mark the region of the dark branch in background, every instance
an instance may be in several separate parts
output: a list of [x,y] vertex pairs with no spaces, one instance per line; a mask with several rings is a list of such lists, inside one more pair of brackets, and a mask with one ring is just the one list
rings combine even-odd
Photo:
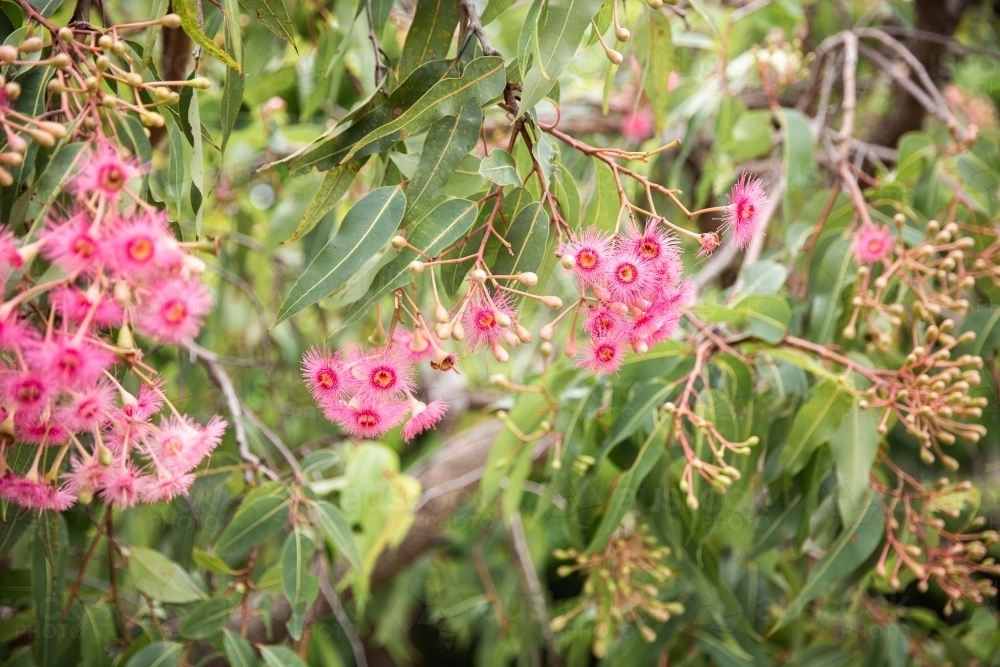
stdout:
[[[954,34],[966,10],[973,4],[973,0],[915,0],[916,16],[915,26],[917,32],[913,33],[907,45],[917,60],[929,75],[935,86],[939,86],[945,78],[944,56],[948,53],[949,46],[937,39],[928,39],[924,33],[947,37]],[[905,86],[896,81],[890,94],[895,102],[875,126],[865,141],[870,143],[894,148],[902,136],[907,132],[920,130],[927,112],[925,106],[912,96]],[[916,84],[918,74],[911,67],[910,78]]]
[[549,663],[554,667],[563,667],[563,662],[558,652],[558,648],[554,634],[550,626],[550,620],[543,590],[532,560],[519,511],[513,511],[509,519],[508,536],[511,543],[514,560],[518,567],[522,586],[534,610],[538,621],[541,625],[548,652]]
[[[191,39],[181,27],[173,28],[161,27],[162,43],[160,74],[163,81],[182,81],[188,78],[193,43]],[[161,143],[166,136],[165,127],[155,127],[150,129],[150,142],[154,147]],[[167,8],[167,12],[173,12],[172,2]],[[179,87],[173,85],[174,92],[179,92]]]
[[[459,42],[463,42],[468,34],[474,35],[479,42],[485,56],[503,56],[500,52],[494,48],[486,34],[475,4],[475,0],[460,0],[461,22],[461,30]],[[513,117],[517,117],[519,108],[516,92],[516,84],[508,83],[504,90],[504,105],[506,109]]]

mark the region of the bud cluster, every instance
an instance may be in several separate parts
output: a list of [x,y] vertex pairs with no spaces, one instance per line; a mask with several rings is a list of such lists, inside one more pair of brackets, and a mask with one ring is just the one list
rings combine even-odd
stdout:
[[986,520],[978,516],[967,526],[972,532],[960,528],[956,533],[947,528],[947,522],[958,520],[975,490],[969,481],[954,483],[943,477],[929,488],[897,470],[906,483],[894,488],[873,480],[873,487],[887,499],[883,506],[886,525],[886,541],[875,568],[876,573],[891,589],[898,590],[904,585],[900,575],[905,570],[916,580],[919,591],[926,591],[933,580],[948,598],[944,612],[948,614],[963,608],[965,599],[977,605],[998,594],[991,578],[1000,575],[1000,566],[986,553],[989,547],[1000,542],[1000,535],[994,530],[981,530]]
[[644,639],[649,642],[655,641],[656,633],[645,621],[644,616],[657,622],[666,622],[673,616],[683,614],[685,610],[681,602],[660,600],[665,584],[676,577],[676,572],[662,562],[671,554],[668,547],[658,545],[656,538],[648,534],[648,528],[645,524],[635,527],[634,516],[628,515],[602,552],[587,555],[572,549],[557,549],[552,553],[557,559],[573,561],[558,568],[557,575],[565,577],[577,571],[587,573],[582,593],[583,601],[550,622],[552,631],[561,631],[576,616],[596,622],[592,649],[595,656],[602,658],[606,655],[609,638],[620,636],[623,625],[630,624],[637,626]]
[[[96,494],[113,506],[128,507],[138,502],[160,502],[185,493],[194,479],[191,471],[219,444],[226,422],[215,416],[204,428],[179,412],[165,397],[155,370],[145,363],[133,330],[156,344],[189,343],[196,337],[212,301],[200,277],[205,264],[188,251],[194,244],[179,243],[169,232],[165,215],[141,199],[126,186],[143,171],[120,156],[112,142],[102,140],[90,146],[84,169],[69,185],[74,198],[68,209],[52,215],[36,241],[19,243],[11,232],[0,228],[0,276],[10,297],[0,303],[0,496],[27,508],[65,510],[77,501],[88,503]],[[49,263],[46,282],[33,281],[28,270],[44,260]],[[124,385],[129,374],[140,388],[133,394]],[[23,444],[35,448],[29,465],[25,464]],[[171,414],[152,422],[165,403]]]

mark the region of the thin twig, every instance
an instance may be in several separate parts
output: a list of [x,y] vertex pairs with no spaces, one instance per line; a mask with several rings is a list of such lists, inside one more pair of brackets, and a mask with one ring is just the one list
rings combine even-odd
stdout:
[[258,415],[247,407],[241,400],[241,404],[245,416],[267,439],[275,449],[279,451],[299,478],[302,479],[303,472],[294,455],[278,435],[260,419]]
[[357,629],[351,621],[338,595],[333,589],[329,580],[329,567],[324,556],[322,560],[322,570],[319,574],[320,590],[324,598],[329,605],[336,619],[343,629],[351,646],[357,667],[368,667],[365,650]]
[[524,529],[519,512],[515,511],[510,516],[508,526],[508,533],[512,547],[512,552],[515,562],[518,566],[523,585],[527,588],[530,601],[540,622],[547,646],[549,661],[554,667],[562,667],[563,663],[559,654],[554,634],[550,626],[550,620],[542,588],[530,554]]

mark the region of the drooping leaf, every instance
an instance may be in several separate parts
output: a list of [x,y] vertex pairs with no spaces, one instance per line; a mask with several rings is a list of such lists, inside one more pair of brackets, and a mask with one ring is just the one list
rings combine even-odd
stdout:
[[599,525],[587,547],[587,553],[593,553],[603,548],[621,522],[628,510],[634,505],[636,493],[641,483],[651,471],[663,453],[665,437],[671,426],[673,419],[665,418],[660,421],[645,440],[631,468],[619,474],[610,497],[607,502]]
[[231,667],[255,667],[257,663],[256,655],[247,640],[240,635],[233,632],[228,629],[223,629],[223,647]]
[[826,344],[832,341],[836,332],[837,322],[844,309],[841,297],[842,292],[853,281],[856,271],[853,261],[852,240],[848,238],[837,238],[826,250],[822,257],[812,270],[810,281],[810,289],[812,296],[810,323],[810,339],[817,343]]
[[627,405],[616,420],[609,433],[602,444],[596,461],[600,462],[618,444],[636,432],[644,422],[651,420],[655,411],[667,401],[673,387],[656,382],[652,382],[636,388]]
[[786,299],[775,295],[753,294],[745,297],[733,306],[732,310],[746,316],[749,320],[749,332],[768,343],[777,344],[786,336],[791,316],[791,310]]
[[361,555],[349,524],[346,519],[337,507],[327,501],[317,501],[315,505],[317,518],[324,533],[336,548],[338,552],[348,560],[359,571],[363,569]]
[[800,523],[804,507],[802,494],[798,494],[788,499],[778,499],[773,502],[764,514],[758,518],[752,548],[747,555],[747,560],[750,561],[778,546],[781,542],[794,536]]
[[116,638],[115,627],[110,607],[106,603],[98,601],[94,603],[80,604],[80,647],[81,655],[86,656],[88,664],[97,667],[110,667],[112,660],[107,648]]
[[273,646],[261,646],[260,651],[267,667],[308,667],[293,651],[286,647],[275,645]]
[[227,598],[213,598],[199,603],[187,614],[181,627],[181,635],[188,639],[209,639],[215,637],[225,626],[234,611],[234,604]]
[[356,203],[346,215],[335,237],[328,241],[294,284],[279,311],[275,323],[279,323],[329,294],[345,282],[391,238],[402,220],[407,198],[399,186],[377,188]]
[[416,11],[405,41],[399,63],[399,78],[403,79],[420,65],[428,61],[443,59],[447,57],[460,16],[459,2],[455,0],[424,0],[417,4]]
[[185,603],[203,599],[205,595],[198,583],[177,563],[156,551],[143,547],[132,547],[128,557],[128,568],[136,588],[154,600],[166,603]]
[[184,644],[167,641],[158,641],[145,646],[128,661],[127,667],[177,667],[184,652]]
[[549,216],[542,203],[538,202],[522,209],[514,219],[505,237],[511,248],[501,247],[492,268],[492,273],[499,275],[515,275],[522,272],[533,272],[541,265],[545,252],[549,229]]
[[348,164],[340,166],[328,171],[310,203],[307,207],[302,219],[291,236],[282,243],[291,243],[306,235],[319,223],[322,218],[334,208],[347,193],[354,181],[364,161],[355,161]]
[[602,5],[602,0],[550,0],[546,5],[545,22],[537,32],[538,52],[524,78],[521,99],[521,108],[526,111],[538,104],[551,90],[566,68],[574,58],[577,49],[591,21]]
[[809,398],[796,415],[788,435],[785,446],[778,455],[778,465],[789,475],[793,475],[803,468],[814,451],[832,437],[840,427],[843,420],[853,403],[851,395],[835,382],[824,381],[814,387]]
[[756,294],[776,294],[785,282],[788,272],[787,268],[780,264],[771,260],[762,260],[741,269],[740,275],[742,280],[740,293],[745,295]]
[[670,21],[663,12],[652,12],[649,22],[649,49],[646,72],[643,87],[651,103],[655,125],[658,131],[662,131],[666,123],[669,94],[669,78],[674,66],[674,51]]
[[433,86],[408,109],[392,121],[372,131],[358,141],[345,155],[344,160],[349,160],[366,147],[386,137],[395,136],[398,140],[414,134],[440,118],[458,113],[462,106],[471,99],[481,107],[501,94],[506,82],[503,58],[498,56],[482,56],[469,63],[460,76],[443,79]]
[[483,116],[482,112],[475,100],[469,99],[462,106],[457,115],[442,118],[431,125],[424,143],[417,170],[406,189],[407,209],[404,219],[404,226],[430,209],[463,157],[474,147],[479,139]]
[[227,68],[220,106],[220,121],[222,128],[221,151],[224,152],[236,123],[242,104],[245,86],[245,75]]
[[853,513],[844,519],[843,530],[836,541],[810,572],[805,584],[786,609],[782,616],[772,629],[772,633],[798,617],[810,601],[832,586],[842,581],[864,562],[880,543],[884,529],[884,518],[880,499],[870,488],[861,504]]
[[860,408],[856,400],[850,408],[839,429],[830,439],[830,444],[837,470],[838,486],[838,494],[837,499],[842,516],[849,516],[861,503],[869,486],[869,474],[877,454],[882,435],[878,434],[879,414],[874,411]]
[[224,560],[199,548],[195,547],[192,551],[192,559],[194,563],[200,567],[217,574],[223,574],[232,576],[238,574],[228,566]]
[[199,10],[199,0],[173,0],[172,8],[181,18],[181,27],[190,38],[207,52],[237,72],[241,71],[240,65],[228,54],[214,42],[212,38],[205,34],[199,24],[198,16]]
[[287,520],[289,508],[286,494],[279,485],[271,484],[259,487],[247,495],[229,523],[225,527],[215,542],[215,554],[224,557],[245,552],[272,536],[282,528]]
[[[407,238],[410,245],[422,249],[425,254],[432,257],[460,239],[471,226],[476,217],[478,206],[475,202],[462,199],[452,199],[443,202],[423,215],[412,224]],[[412,276],[408,267],[419,255],[407,246],[394,259],[380,269],[366,294],[352,305],[344,315],[342,326],[346,327],[360,319],[382,299],[396,289],[406,284]]]
[[506,151],[499,148],[494,148],[487,157],[482,160],[480,167],[480,174],[485,178],[500,186],[521,186],[521,181],[517,174],[514,158]]
[[297,50],[294,28],[282,0],[239,0],[247,9],[255,13],[261,24],[274,34],[288,42]]
[[282,591],[292,607],[292,615],[288,623],[289,633],[293,639],[298,640],[302,637],[306,613],[319,593],[319,578],[309,571],[316,552],[316,545],[311,536],[298,527],[290,533],[286,540],[281,557],[282,579]]
[[582,227],[595,226],[606,233],[614,231],[619,215],[621,206],[614,175],[609,167],[603,162],[595,158],[591,158],[595,175],[595,184],[589,201],[587,205]]

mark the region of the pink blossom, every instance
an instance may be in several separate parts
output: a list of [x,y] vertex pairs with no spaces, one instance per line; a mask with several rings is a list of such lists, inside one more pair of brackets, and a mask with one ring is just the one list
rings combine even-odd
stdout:
[[571,256],[574,261],[573,270],[581,287],[593,286],[601,282],[604,278],[604,268],[611,258],[613,247],[613,240],[595,227],[590,227],[581,234],[574,240],[560,244],[557,254]]
[[4,225],[0,225],[0,273],[6,273],[12,268],[20,268],[21,262],[15,235]]
[[345,390],[344,382],[342,378],[343,370],[339,352],[330,353],[327,349],[317,350],[314,346],[302,358],[302,375],[315,401],[322,406],[335,404]]
[[122,394],[123,403],[122,412],[130,421],[141,422],[146,422],[161,409],[164,401],[162,390],[163,382],[158,380],[153,388],[144,384],[140,388],[136,396]]
[[44,510],[65,511],[75,503],[75,496],[69,493],[64,489],[54,486],[43,480],[22,478],[9,473],[0,480],[0,496],[29,509]]
[[163,421],[145,446],[147,450],[161,468],[174,472],[186,473],[195,468],[203,457],[199,444],[200,432],[185,418],[172,416]]
[[99,193],[111,200],[117,200],[121,191],[131,179],[140,174],[140,170],[132,163],[122,159],[117,150],[109,141],[102,140],[90,152],[88,164],[73,181],[73,190],[85,196],[89,196],[94,193]]
[[398,325],[393,333],[393,342],[394,346],[404,349],[409,353],[409,360],[414,364],[433,359],[436,355],[436,351],[434,347],[430,342],[426,333],[422,328],[418,328],[413,331],[408,330]]
[[146,503],[166,502],[176,497],[187,494],[188,490],[195,480],[195,475],[187,473],[178,473],[163,469],[160,469],[155,476],[148,476],[140,477],[137,483],[139,498]]
[[661,273],[666,281],[671,282],[677,280],[683,269],[680,258],[678,241],[674,236],[660,225],[660,218],[650,218],[642,232],[632,228],[629,234],[627,244],[638,256],[650,263]]
[[479,348],[493,346],[497,341],[502,340],[504,334],[510,330],[510,324],[505,325],[501,323],[504,317],[513,319],[514,313],[503,294],[494,294],[489,301],[485,297],[472,299],[463,317],[463,323],[470,350],[474,351]]
[[126,508],[134,506],[137,502],[140,476],[138,469],[129,461],[123,459],[106,468],[103,479],[104,485],[100,492],[101,499],[113,506],[119,508]]
[[35,368],[57,386],[63,388],[79,389],[92,385],[101,376],[102,372],[111,366],[115,358],[111,352],[84,339],[78,340],[65,335],[59,335],[30,348],[25,355],[29,365]]
[[603,340],[620,338],[628,331],[630,326],[627,318],[621,313],[606,304],[601,304],[597,306],[588,308],[586,318],[583,324],[583,328],[594,340]]
[[15,434],[20,441],[31,444],[56,446],[64,443],[69,436],[63,425],[51,417],[49,411],[39,412],[17,413],[15,417]]
[[732,227],[734,243],[741,248],[746,248],[761,229],[764,211],[769,201],[759,178],[750,177],[745,171],[729,193],[728,198],[729,203],[725,208],[724,227]]
[[587,345],[584,349],[584,356],[576,365],[592,373],[601,374],[611,374],[618,371],[624,360],[624,346],[620,340],[607,340],[603,341],[595,341]]
[[113,407],[114,389],[106,383],[99,383],[80,392],[71,392],[69,401],[57,409],[57,420],[73,433],[90,432],[101,428],[106,424]]
[[865,224],[857,234],[854,250],[858,262],[866,264],[873,264],[888,255],[894,244],[893,238],[889,226],[878,226],[871,224]]
[[63,475],[66,490],[77,496],[80,492],[94,493],[103,487],[105,473],[107,469],[101,462],[97,456],[89,456],[85,458],[74,457],[71,462],[71,471]]
[[443,418],[449,407],[444,400],[435,400],[428,404],[413,400],[413,410],[410,419],[404,424],[403,431],[404,440],[408,442],[417,435],[433,427]]
[[46,406],[53,394],[54,389],[53,384],[45,379],[38,371],[23,371],[21,372],[11,372],[5,375],[0,383],[0,387],[8,405],[16,408],[19,416],[36,415]]
[[636,143],[652,137],[655,131],[654,120],[652,111],[647,108],[641,108],[633,112],[626,114],[623,118],[620,129],[621,134],[628,140]]
[[654,266],[632,250],[625,248],[616,252],[608,264],[605,273],[608,291],[612,300],[631,305],[637,304],[650,298],[656,285],[656,275]]
[[352,391],[359,398],[377,402],[403,398],[407,392],[412,392],[416,386],[413,380],[413,368],[407,358],[406,352],[393,345],[376,348],[362,353],[355,352],[349,357],[350,369],[349,384]]
[[49,296],[50,301],[58,313],[65,321],[75,324],[81,324],[92,310],[91,322],[98,327],[118,327],[122,325],[124,318],[124,310],[109,297],[97,295],[91,297],[86,290],[70,287],[61,286],[54,289]]
[[41,237],[44,242],[42,253],[66,273],[87,272],[96,271],[101,261],[101,250],[103,241],[96,232],[92,223],[83,215],[78,215],[65,222],[50,222],[46,234]]
[[115,268],[117,273],[142,281],[149,281],[166,269],[174,268],[182,263],[184,256],[176,241],[168,232],[162,214],[146,214],[131,218],[116,225],[112,235],[114,242],[107,259]]
[[377,438],[382,436],[398,424],[405,416],[410,408],[406,402],[392,402],[381,404],[365,401],[353,400],[348,404],[338,404],[328,407],[323,411],[327,418],[338,423],[346,432],[355,437],[370,438]]
[[170,278],[156,284],[152,294],[137,312],[136,327],[140,333],[167,343],[179,343],[192,341],[201,329],[204,317],[211,310],[212,300],[204,284],[199,281]]
[[37,339],[36,331],[15,318],[12,314],[6,320],[0,320],[0,349],[9,350],[20,350],[24,348],[26,344]]

